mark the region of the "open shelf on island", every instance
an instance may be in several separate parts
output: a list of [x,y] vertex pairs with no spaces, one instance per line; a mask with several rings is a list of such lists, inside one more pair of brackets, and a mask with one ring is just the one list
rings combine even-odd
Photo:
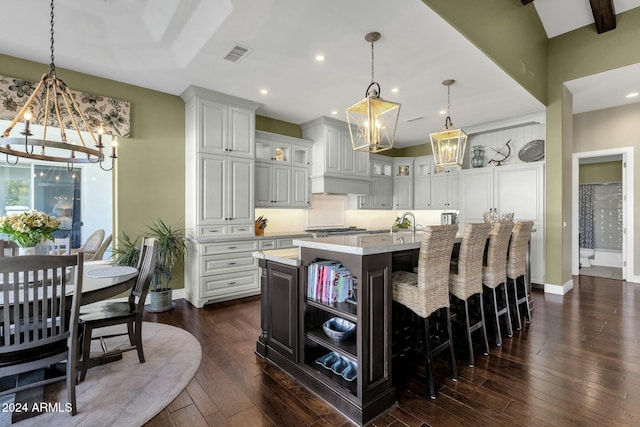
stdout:
[[307,298],[307,304],[314,307],[318,308],[337,316],[341,317],[354,323],[357,323],[357,302],[356,304],[348,302],[335,303],[331,303],[321,302],[320,300],[312,298]]
[[305,332],[308,339],[332,351],[335,351],[340,354],[357,362],[357,349],[355,332],[353,335],[343,342],[335,342],[327,337],[322,329],[316,329]]

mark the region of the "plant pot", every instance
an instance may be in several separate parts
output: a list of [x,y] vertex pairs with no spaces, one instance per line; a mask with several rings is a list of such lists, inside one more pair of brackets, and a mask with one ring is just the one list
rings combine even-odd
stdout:
[[175,304],[172,300],[172,288],[155,291],[149,291],[150,301],[150,305],[146,307],[148,312],[162,312],[170,310],[174,308]]

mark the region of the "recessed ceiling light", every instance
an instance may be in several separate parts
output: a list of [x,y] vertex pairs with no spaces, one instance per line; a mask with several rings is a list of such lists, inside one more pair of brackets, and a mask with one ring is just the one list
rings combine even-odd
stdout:
[[391,89],[392,94],[393,93],[397,93],[399,92],[399,88],[395,87]]
[[315,56],[315,60],[318,62],[322,62],[325,61],[326,57],[326,56],[322,54],[319,54]]
[[639,93],[637,92],[633,92],[628,94],[627,93],[626,98],[631,98],[639,96]]
[[261,89],[260,92],[262,95],[266,95],[270,92],[266,89]]
[[336,110],[332,110],[331,113],[333,115],[337,115],[338,113],[338,111]]
[[442,115],[446,114],[446,110],[442,110],[438,113],[441,115]]

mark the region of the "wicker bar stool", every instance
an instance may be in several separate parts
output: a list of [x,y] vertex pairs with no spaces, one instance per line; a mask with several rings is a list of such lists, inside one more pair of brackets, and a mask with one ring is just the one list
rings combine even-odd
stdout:
[[512,234],[508,252],[507,265],[507,277],[508,287],[513,295],[513,302],[517,319],[517,330],[522,329],[522,324],[520,306],[526,304],[525,316],[530,324],[531,320],[531,302],[529,290],[530,286],[527,270],[527,253],[533,225],[533,221],[518,221],[515,225]]
[[[482,269],[482,280],[486,307],[493,307],[492,314],[495,321],[496,333],[496,346],[502,346],[502,340],[500,322],[500,316],[506,316],[507,328],[507,336],[512,337],[513,333],[506,282],[506,266],[507,252],[514,224],[511,220],[502,222],[496,222],[493,226],[489,235],[489,240],[486,257],[486,264]],[[500,291],[501,298],[497,297]]]
[[[435,398],[435,390],[433,370],[433,357],[447,349],[449,353],[449,365],[450,375],[453,380],[457,380],[457,372],[452,341],[449,305],[449,266],[456,233],[458,229],[457,225],[425,226],[419,254],[417,274],[404,271],[396,271],[392,273],[393,300],[409,309],[423,320],[425,335],[425,352],[427,379],[431,398]],[[429,319],[438,313],[443,313],[444,319],[446,336],[436,341],[435,336],[430,333]]]
[[[463,326],[468,345],[469,354],[468,365],[474,367],[474,355],[472,337],[472,333],[479,330],[481,332],[486,356],[489,352],[489,347],[487,337],[484,314],[482,290],[482,267],[484,251],[489,233],[491,229],[491,225],[487,223],[480,223],[476,224],[466,224],[464,230],[460,247],[456,273],[452,272],[449,279],[449,291],[452,298],[452,310],[459,323]],[[477,301],[478,309],[472,314],[469,309],[469,303]]]

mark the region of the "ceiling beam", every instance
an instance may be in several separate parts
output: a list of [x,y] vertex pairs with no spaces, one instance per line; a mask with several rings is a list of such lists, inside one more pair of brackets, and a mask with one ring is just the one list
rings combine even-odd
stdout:
[[525,5],[526,5],[533,2],[535,0],[521,0],[522,4]]
[[614,9],[613,0],[590,0],[591,7],[596,27],[598,35],[599,34],[612,30],[616,28],[616,17]]

